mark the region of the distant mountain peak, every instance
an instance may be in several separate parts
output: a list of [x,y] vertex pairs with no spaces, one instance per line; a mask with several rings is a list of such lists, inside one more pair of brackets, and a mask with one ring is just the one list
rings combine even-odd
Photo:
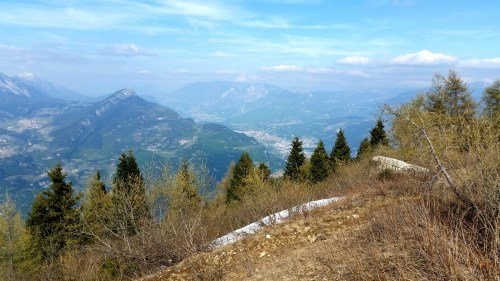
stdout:
[[128,98],[132,96],[135,96],[136,94],[134,90],[126,88],[118,91],[113,94],[112,94],[111,98],[124,99]]
[[20,96],[30,97],[30,93],[24,88],[17,84],[11,79],[7,76],[3,74],[0,73],[0,92],[5,92]]

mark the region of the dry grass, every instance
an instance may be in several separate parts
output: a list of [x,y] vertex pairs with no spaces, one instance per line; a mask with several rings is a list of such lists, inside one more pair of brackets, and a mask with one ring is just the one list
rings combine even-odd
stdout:
[[[462,209],[459,203],[451,198],[444,200],[437,196],[440,192],[430,189],[432,181],[425,176],[396,174],[383,178],[379,177],[379,173],[367,159],[340,169],[341,173],[329,179],[324,185],[347,194],[344,200],[303,216],[294,218],[284,224],[266,229],[239,242],[211,252],[195,255],[157,275],[150,276],[148,280],[499,280],[500,268],[498,257],[498,224],[489,226],[488,230],[476,220],[470,218],[470,210]],[[270,199],[264,205],[274,201]],[[267,233],[272,238],[266,239]]]

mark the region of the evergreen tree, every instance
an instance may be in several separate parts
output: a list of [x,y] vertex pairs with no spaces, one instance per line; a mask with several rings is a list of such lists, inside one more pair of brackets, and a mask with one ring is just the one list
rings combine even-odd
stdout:
[[328,156],[325,150],[324,143],[320,140],[311,157],[311,182],[316,183],[322,181],[328,177],[328,173],[330,165]]
[[371,151],[371,146],[370,141],[368,138],[364,138],[360,143],[357,153],[356,159],[361,159],[361,157],[362,157]]
[[119,159],[115,176],[113,180],[112,199],[113,209],[116,223],[115,228],[117,231],[121,231],[127,234],[133,234],[137,231],[138,225],[146,220],[150,219],[150,215],[148,206],[146,193],[142,175],[132,151],[130,151],[126,154],[122,154]]
[[335,170],[339,162],[346,162],[350,159],[350,155],[351,151],[349,147],[343,131],[341,128],[337,134],[337,137],[333,148],[330,154],[330,160],[331,164],[334,169]]
[[115,177],[113,179],[114,188],[112,189],[116,192],[118,191],[123,192],[126,194],[130,193],[134,189],[143,186],[143,180],[142,175],[132,151],[131,150],[126,154],[124,153],[120,156],[116,171]]
[[474,116],[476,112],[476,105],[473,100],[467,85],[458,75],[454,70],[450,70],[447,78],[439,74],[436,74],[433,81],[433,86],[426,94],[426,98],[425,109],[429,111],[447,115],[450,116],[459,116],[464,118],[467,120],[471,120]]
[[483,101],[485,105],[484,114],[488,117],[492,118],[497,117],[500,115],[500,80],[496,80],[490,87],[486,88],[483,94],[482,101]]
[[37,196],[32,206],[32,210],[29,214],[27,221],[27,226],[32,238],[32,245],[37,252],[41,255],[42,259],[48,260],[52,260],[58,256],[65,248],[79,242],[80,226],[79,215],[76,206],[80,196],[74,196],[73,189],[71,183],[66,182],[66,175],[62,171],[62,166],[59,164],[47,173],[52,183],[48,190],[41,193]]
[[244,152],[234,167],[233,174],[231,179],[229,188],[227,190],[227,195],[226,200],[228,203],[237,200],[241,200],[242,193],[245,186],[245,179],[254,172],[254,165],[253,161],[248,153]]
[[261,179],[265,181],[269,179],[271,174],[271,170],[270,170],[268,165],[266,163],[262,162],[261,162],[258,167],[258,174]]
[[298,137],[295,137],[291,144],[291,149],[288,157],[286,163],[285,171],[284,172],[284,176],[291,179],[295,181],[300,178],[300,168],[304,163],[306,158],[302,146],[302,141],[300,141]]
[[379,145],[388,145],[388,141],[386,132],[385,132],[383,123],[380,117],[377,121],[376,125],[370,132],[371,137],[370,139],[370,143],[372,147]]
[[20,214],[10,196],[5,196],[4,202],[0,206],[0,280],[19,280],[21,275],[23,273],[23,264],[26,258],[25,254],[27,243],[27,234]]

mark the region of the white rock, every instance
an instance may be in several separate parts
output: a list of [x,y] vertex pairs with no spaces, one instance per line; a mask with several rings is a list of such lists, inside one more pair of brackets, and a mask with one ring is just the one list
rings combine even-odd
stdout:
[[371,160],[377,163],[380,170],[384,170],[387,169],[393,171],[399,172],[400,171],[414,171],[424,173],[428,172],[430,171],[426,168],[411,164],[407,163],[403,161],[392,158],[381,156],[376,156]]

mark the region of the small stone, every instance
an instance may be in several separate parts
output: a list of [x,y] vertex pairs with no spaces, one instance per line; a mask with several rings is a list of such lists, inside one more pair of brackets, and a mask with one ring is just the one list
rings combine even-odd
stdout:
[[307,238],[310,243],[314,243],[316,241],[317,237],[315,236],[308,235],[308,237]]
[[359,217],[359,215],[355,214],[351,216],[355,219],[358,219]]
[[271,237],[271,235],[270,234],[266,234],[266,239],[270,239]]
[[264,257],[267,253],[266,252],[262,252],[260,255],[260,257]]

